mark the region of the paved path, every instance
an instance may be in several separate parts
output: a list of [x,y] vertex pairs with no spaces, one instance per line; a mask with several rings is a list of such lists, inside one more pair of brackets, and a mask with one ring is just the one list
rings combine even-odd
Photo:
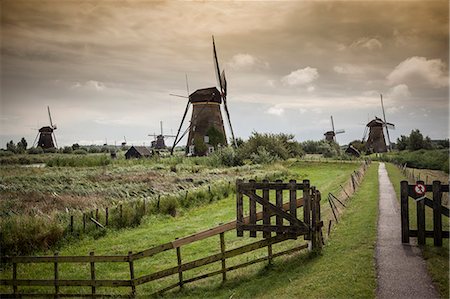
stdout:
[[376,249],[377,278],[378,282],[377,289],[377,298],[440,298],[437,292],[432,284],[431,279],[426,269],[426,265],[417,246],[411,245],[402,245],[401,240],[400,208],[396,197],[394,189],[388,177],[384,163],[380,163],[379,170],[379,190],[380,194],[379,203],[378,230]]

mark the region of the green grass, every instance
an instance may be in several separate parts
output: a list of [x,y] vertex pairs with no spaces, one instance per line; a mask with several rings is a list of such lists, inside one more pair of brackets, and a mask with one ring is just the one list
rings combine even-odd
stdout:
[[[431,275],[433,282],[438,286],[439,292],[442,298],[449,298],[449,239],[443,239],[443,247],[434,247],[432,238],[426,238],[426,246],[422,247],[423,256],[427,264],[428,271]],[[392,164],[386,162],[386,167],[390,179],[395,189],[398,201],[400,199],[400,182],[406,179],[398,168]],[[409,209],[410,229],[417,229],[416,206],[414,205],[412,199],[409,202]],[[433,230],[433,214],[431,208],[426,207],[425,213],[426,225],[426,230]],[[447,217],[443,216],[443,230],[449,231],[449,222]]]
[[[346,297],[350,295],[372,297],[374,288],[373,251],[373,240],[370,232],[375,229],[376,205],[377,194],[365,191],[379,188],[368,185],[374,178],[375,166],[369,172],[370,177],[362,187],[360,194],[356,196],[337,229],[322,256],[316,257],[306,254],[301,254],[286,258],[277,259],[273,270],[269,271],[261,264],[228,273],[229,281],[223,289],[220,285],[220,276],[197,282],[187,287],[191,292],[170,294],[198,297],[198,292],[211,296],[227,297],[231,296],[230,290],[238,289],[245,293],[237,297],[267,296],[271,293],[269,277],[274,277],[278,291],[291,279],[297,281],[285,296],[297,296],[297,292],[306,292],[310,284],[315,288],[327,287],[318,293],[317,297],[328,297],[333,296]],[[96,255],[125,254],[130,250],[136,252],[173,240],[235,219],[235,196],[231,195],[225,199],[187,210],[181,210],[179,216],[156,215],[146,216],[138,228],[113,231],[98,239],[92,236],[65,246],[60,249],[60,255],[85,255],[94,250]],[[300,180],[307,178],[324,193],[339,189],[339,185],[345,182],[359,165],[355,163],[307,163],[290,161],[291,177]],[[135,262],[136,277],[176,265],[175,251],[171,250],[150,258]],[[183,261],[189,261],[219,252],[219,236],[181,247]],[[128,264],[96,264],[97,277],[105,279],[128,279]],[[20,265],[18,278],[52,278],[52,266],[34,265]],[[87,279],[89,275],[88,265],[68,265],[61,265],[61,279]],[[142,285],[137,288],[138,294],[148,294],[176,282],[177,276]],[[229,249],[255,241],[255,239],[236,237],[235,230],[224,234]],[[227,261],[227,267],[266,255],[266,248]],[[220,262],[184,273],[185,278],[220,269]],[[297,240],[275,245],[274,252],[289,248],[303,241]],[[127,293],[130,289],[108,289],[100,288],[99,292]],[[61,288],[65,292],[82,293],[82,288]],[[343,280],[349,281],[358,286],[348,291]],[[0,274],[2,278],[10,277],[12,271],[8,270]],[[348,273],[341,275],[340,269],[345,265]],[[41,288],[32,287],[27,290],[43,291]],[[297,288],[296,283],[304,282],[302,288]],[[309,278],[309,273],[315,273],[315,279]],[[289,275],[280,275],[286,268]],[[263,292],[259,291],[262,278]],[[333,279],[341,279],[339,283],[334,283]],[[336,271],[327,268],[332,264]],[[329,217],[323,209],[324,218]],[[85,288],[83,292],[90,292],[89,288]],[[322,206],[328,203],[323,199]],[[9,289],[0,287],[3,292]],[[358,234],[357,229],[365,231]],[[277,292],[271,292],[274,297]],[[331,293],[337,289],[338,293]]]

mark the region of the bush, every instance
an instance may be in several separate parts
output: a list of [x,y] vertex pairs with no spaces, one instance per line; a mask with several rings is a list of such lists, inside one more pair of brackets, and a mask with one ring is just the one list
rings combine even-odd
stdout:
[[0,157],[9,157],[14,155],[14,152],[6,150],[0,150]]
[[265,147],[262,146],[258,147],[258,148],[256,153],[252,153],[250,157],[251,161],[255,164],[269,164],[274,162],[279,159],[278,155],[274,155],[267,151]]
[[231,147],[222,147],[217,150],[213,153],[208,156],[208,164],[213,167],[226,166],[230,167],[234,166],[238,166],[243,164],[241,157],[239,157],[236,151]]
[[82,155],[86,155],[88,152],[84,149],[77,149],[73,151],[73,154]]
[[65,146],[62,151],[62,153],[69,154],[71,154],[73,152],[73,148],[69,146]]
[[57,153],[58,149],[57,151],[57,148],[53,147],[51,148],[44,149],[44,153]]
[[31,148],[27,151],[29,155],[30,154],[40,154],[44,153],[43,149],[41,147],[37,147],[35,148]]
[[425,169],[441,170],[449,174],[449,149],[437,150],[426,150],[422,149],[420,150],[411,152],[405,151],[394,153],[384,154],[380,156],[380,160],[394,163],[403,165],[406,163],[408,167]]

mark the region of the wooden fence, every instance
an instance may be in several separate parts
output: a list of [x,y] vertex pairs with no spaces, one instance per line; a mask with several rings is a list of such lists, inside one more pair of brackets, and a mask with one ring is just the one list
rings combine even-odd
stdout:
[[[293,238],[289,234],[283,233],[232,249],[227,249],[224,233],[237,228],[236,220],[214,228],[136,253],[130,252],[126,255],[96,256],[92,251],[89,256],[61,256],[56,253],[54,256],[26,256],[4,257],[2,262],[10,263],[12,267],[12,279],[0,279],[0,285],[12,286],[12,293],[6,294],[0,294],[3,297],[39,296],[70,297],[102,297],[109,296],[99,292],[98,288],[107,287],[123,287],[131,289],[128,296],[136,297],[136,287],[169,276],[178,275],[178,282],[156,292],[161,293],[177,287],[182,288],[185,284],[217,275],[221,275],[224,282],[227,278],[227,272],[242,268],[260,262],[267,261],[271,263],[274,258],[308,248],[308,244],[297,244],[292,248],[274,253],[271,246]],[[139,277],[135,277],[134,262],[141,259],[154,257],[156,254],[174,249],[177,259],[177,266],[172,267]],[[218,253],[189,262],[183,262],[181,247],[213,236],[218,236]],[[53,264],[54,279],[26,279],[18,277],[18,264],[29,264],[31,263],[40,263]],[[98,279],[96,273],[96,266],[100,263],[126,263],[129,267],[129,279]],[[60,279],[61,275],[60,265],[66,263],[74,263],[89,264],[90,279],[81,280],[67,279]],[[267,256],[260,257],[237,265],[227,266],[227,259],[260,249],[267,246]],[[211,264],[219,261],[222,265],[220,270],[207,273],[188,279],[184,279],[183,272],[203,266]],[[25,286],[40,286],[54,289],[52,293],[30,294],[22,291]],[[61,288],[71,286],[90,288],[90,292],[82,294],[71,294],[62,292]],[[296,208],[303,207],[305,198],[301,198],[283,204],[279,207],[284,211],[293,210],[293,202]],[[252,215],[256,221],[263,220],[276,215],[274,211],[266,213],[262,211]],[[314,203],[320,199],[320,192],[310,193]],[[241,224],[250,224],[250,217],[241,218]],[[321,221],[317,217],[314,221]]]
[[[427,185],[422,181],[417,181],[415,186],[408,184],[408,181],[401,181],[401,217],[402,243],[409,243],[411,237],[418,237],[418,245],[424,245],[426,242],[426,238],[434,238],[434,246],[442,246],[442,238],[449,238],[449,231],[442,231],[442,215],[449,217],[449,209],[441,204],[443,192],[449,193],[449,185],[441,185],[441,181],[433,181],[432,185]],[[417,230],[410,229],[409,222],[409,197],[415,198],[417,215]],[[433,209],[433,230],[431,231],[426,230],[426,222],[425,205]],[[425,186],[425,192],[432,192],[432,200],[426,197],[426,195],[420,196],[422,195],[416,193],[415,188],[416,185],[421,185]]]

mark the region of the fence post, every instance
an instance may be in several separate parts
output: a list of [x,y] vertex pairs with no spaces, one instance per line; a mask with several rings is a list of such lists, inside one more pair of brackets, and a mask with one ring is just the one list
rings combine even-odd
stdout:
[[[263,206],[263,225],[270,225],[271,223],[270,219],[269,210],[266,206]],[[262,192],[263,192],[263,199],[268,202],[269,202],[269,190],[268,188],[264,188]],[[266,238],[270,238],[271,236],[271,232],[267,231],[268,232],[264,231],[263,233],[263,237]],[[263,183],[267,184],[269,183],[267,179],[263,180]]]
[[434,246],[442,246],[442,210],[441,206],[442,194],[440,188],[441,190],[441,182],[439,181],[433,181],[432,189],[433,193],[433,220],[434,242]]
[[107,206],[105,209],[105,226],[108,226],[109,224],[109,209]]
[[[310,191],[311,191],[310,187],[310,183],[309,180],[303,180],[303,193],[304,205],[303,203],[304,223],[309,226],[310,226],[311,222],[310,222],[311,202]],[[308,234],[305,234],[304,239],[307,240],[311,240],[311,232],[308,232]]]
[[121,203],[119,206],[120,220],[120,221],[122,225],[123,211],[123,207]]
[[225,247],[224,232],[221,232],[220,235],[220,246],[222,257],[221,256],[222,274],[222,282],[225,282],[226,280],[226,268],[225,251]]
[[134,298],[136,295],[136,288],[134,280],[135,277],[134,272],[134,266],[132,252],[133,251],[129,251],[128,254],[128,258],[130,273],[131,291],[131,296]]
[[17,263],[15,262],[13,262],[13,291],[14,295],[18,295],[17,277]]
[[[296,195],[296,180],[290,180],[289,183],[289,207],[290,213],[293,217],[297,218],[297,214]],[[297,238],[297,234],[293,233],[292,236],[293,237]],[[294,224],[295,223],[290,223],[293,228]]]
[[313,250],[317,248],[317,231],[316,227],[317,219],[317,206],[316,202],[317,192],[314,186],[310,189],[312,189],[312,199],[311,212],[312,216],[311,223],[311,228],[312,234],[311,238],[312,244],[312,248]]
[[[424,199],[418,201],[416,206],[417,210],[417,220],[418,240],[418,244],[421,245],[425,245],[426,241],[425,230],[426,230],[425,219],[425,203]],[[419,181],[416,183],[424,183],[423,181]]]
[[74,223],[74,217],[72,214],[70,217],[70,232],[73,233]]
[[91,290],[92,295],[95,295],[96,293],[95,281],[96,277],[95,270],[94,253],[93,250],[91,253],[90,251],[91,260],[90,265],[91,279],[92,283]]
[[83,232],[87,231],[86,230],[86,215],[87,214],[83,213],[83,218],[82,216],[83,220]]
[[[256,201],[251,198],[250,197],[249,210],[249,214],[250,212],[249,219],[249,224],[251,225],[255,225],[256,223]],[[257,233],[255,230],[250,230],[250,237],[256,237]],[[251,191],[249,192],[256,193],[256,190],[254,189],[254,185],[253,185]],[[249,183],[254,184],[257,181],[253,180],[250,180]]]
[[54,255],[55,259],[54,266],[54,275],[55,293],[55,297],[58,298],[59,290],[59,285],[58,280],[59,280],[58,263],[57,261],[58,257],[58,252],[55,252]]
[[[178,268],[179,284],[180,288],[183,288],[183,274],[181,268],[182,262],[181,253],[181,249],[182,248],[178,247],[176,249],[177,258]],[[176,239],[178,239],[177,237]]]
[[409,193],[408,188],[409,184],[408,181],[401,181],[401,227],[402,243],[409,243],[409,207],[408,203]]
[[237,225],[237,234],[238,238],[243,236],[243,231],[240,225],[243,224],[243,196],[240,189],[240,185],[243,181],[239,179],[237,180],[236,181],[236,205]]
[[[277,189],[276,192],[276,207],[282,209],[283,203],[283,192],[281,189]],[[278,226],[282,226],[283,224],[283,219],[281,216],[277,215],[276,218],[276,225]],[[276,183],[282,184],[282,180],[276,180]],[[276,233],[277,236],[282,234],[280,233]]]
[[99,221],[99,210],[100,209],[96,208],[95,216],[95,220],[98,221]]

